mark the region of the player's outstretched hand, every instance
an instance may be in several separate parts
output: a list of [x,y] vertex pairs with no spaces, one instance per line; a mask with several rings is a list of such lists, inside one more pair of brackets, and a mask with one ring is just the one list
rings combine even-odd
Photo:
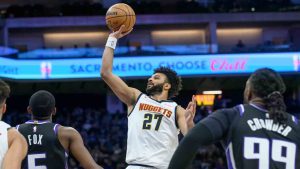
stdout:
[[122,25],[119,30],[114,32],[109,35],[109,36],[114,37],[118,39],[123,37],[130,33],[133,29],[130,30],[126,32],[124,32],[125,26],[126,25]]
[[194,96],[193,94],[192,99],[189,103],[186,109],[186,113],[185,116],[187,124],[189,128],[193,126],[194,126],[194,119],[196,111],[196,103],[195,94]]

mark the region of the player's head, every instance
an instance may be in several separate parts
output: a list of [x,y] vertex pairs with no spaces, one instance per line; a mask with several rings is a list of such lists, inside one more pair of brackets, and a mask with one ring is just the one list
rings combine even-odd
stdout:
[[36,92],[30,97],[29,104],[28,109],[27,107],[28,112],[32,114],[34,119],[37,120],[47,120],[51,118],[51,116],[55,114],[56,112],[55,103],[55,99],[53,95],[49,92],[44,90],[40,90]]
[[267,68],[263,68],[257,70],[251,75],[246,84],[244,95],[245,102],[248,102],[256,98],[260,98],[263,102],[268,111],[269,111],[270,117],[276,121],[282,122],[285,121],[286,117],[286,107],[284,102],[283,93],[285,92],[286,88],[286,87],[280,75],[275,71],[271,69]]
[[160,92],[166,91],[168,94],[168,98],[170,98],[174,97],[178,94],[182,87],[182,82],[180,76],[178,76],[176,72],[173,70],[167,67],[160,67],[154,70],[154,74],[148,79],[147,87],[146,90],[147,94],[152,95],[162,93]]
[[1,80],[0,81],[0,121],[2,117],[3,112],[4,114],[6,110],[6,100],[9,96],[10,92],[10,88],[8,84]]

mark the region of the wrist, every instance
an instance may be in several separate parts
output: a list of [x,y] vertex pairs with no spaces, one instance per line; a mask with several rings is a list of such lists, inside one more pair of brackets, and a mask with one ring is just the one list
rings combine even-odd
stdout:
[[188,128],[192,128],[196,125],[195,124],[192,120],[192,122],[188,122],[187,124]]
[[115,49],[117,44],[118,39],[117,38],[113,36],[109,36],[108,38],[105,46],[110,48]]

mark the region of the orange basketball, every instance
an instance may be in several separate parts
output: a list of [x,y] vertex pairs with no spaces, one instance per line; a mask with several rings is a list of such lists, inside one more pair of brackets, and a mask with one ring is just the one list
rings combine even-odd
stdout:
[[120,27],[120,26],[125,25],[125,29],[124,32],[131,30],[131,29],[134,25],[136,21],[136,18],[135,13],[132,8],[128,5],[124,3],[117,3],[109,8],[106,14],[106,23],[109,29],[113,31],[117,31]]

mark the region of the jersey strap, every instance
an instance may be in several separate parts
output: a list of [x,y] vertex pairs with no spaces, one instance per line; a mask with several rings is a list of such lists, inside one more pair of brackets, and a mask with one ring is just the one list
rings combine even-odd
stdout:
[[140,94],[137,99],[134,105],[133,106],[132,110],[128,113],[127,117],[129,117],[135,108],[136,104],[137,104],[140,98],[143,94],[144,93],[140,93]]
[[240,116],[244,116],[243,115],[245,111],[244,105],[242,104],[240,104],[235,107],[238,111],[240,115]]
[[57,135],[60,124],[55,124],[53,128],[53,129],[55,133],[55,135]]
[[299,122],[297,118],[297,116],[296,118],[293,114],[292,116],[292,119],[295,124],[298,125],[298,121]]

